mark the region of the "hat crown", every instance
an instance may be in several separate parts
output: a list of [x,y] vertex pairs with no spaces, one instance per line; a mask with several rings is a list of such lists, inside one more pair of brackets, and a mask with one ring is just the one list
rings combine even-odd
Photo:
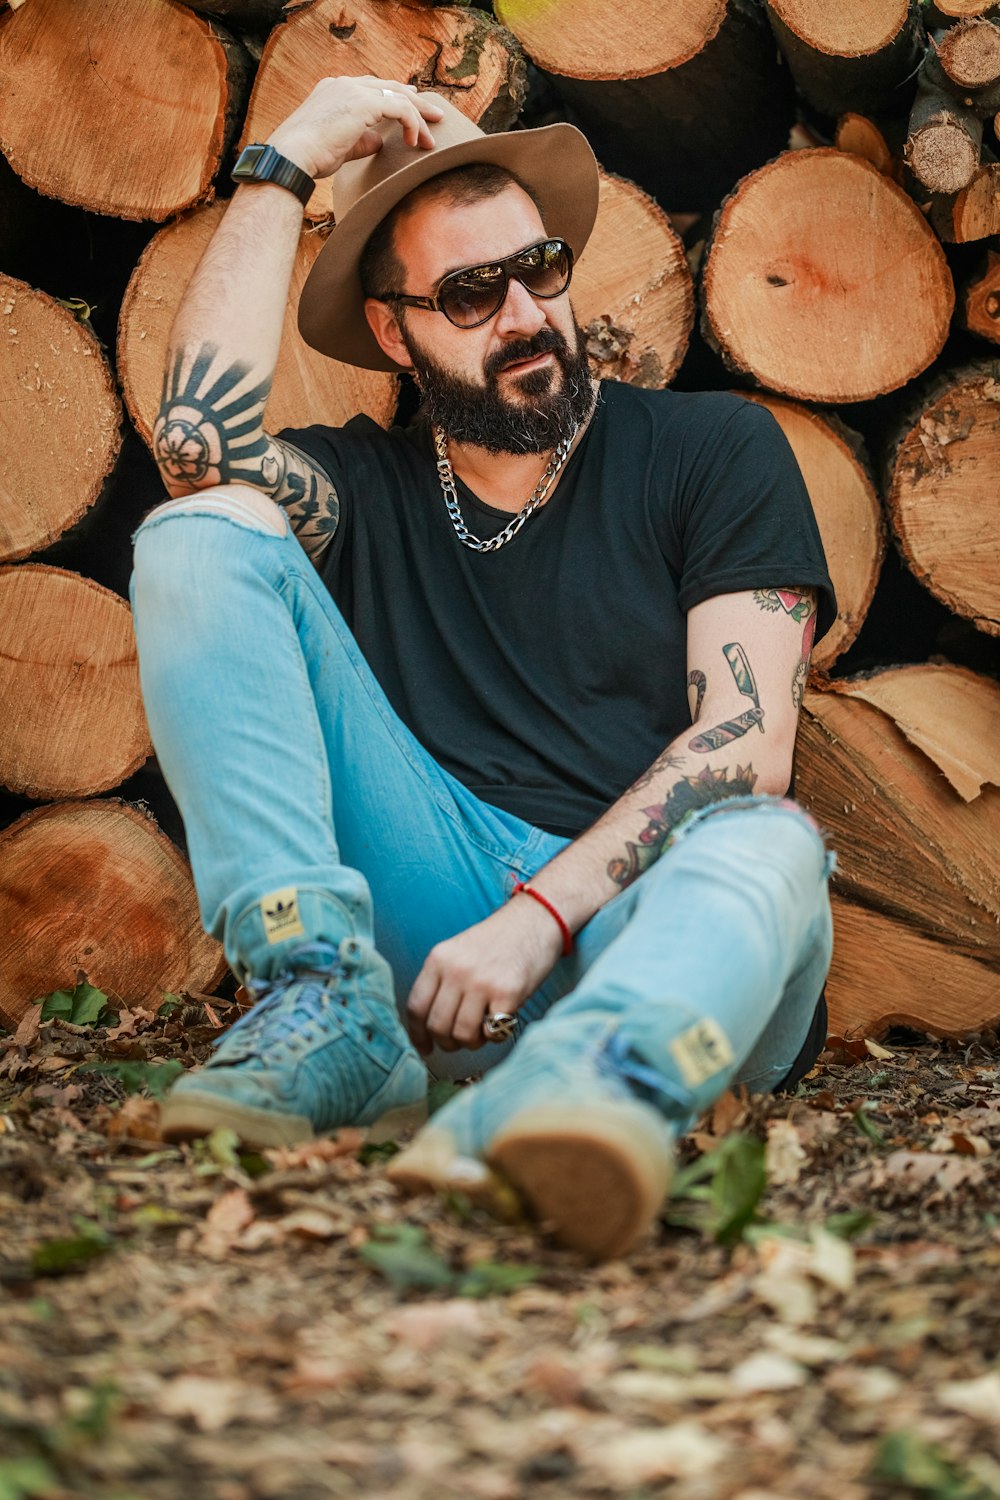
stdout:
[[373,154],[344,164],[332,179],[332,200],[335,219],[340,221],[359,199],[389,179],[417,162],[429,163],[437,153],[466,142],[485,137],[485,133],[472,121],[445,98],[440,95],[428,92],[422,96],[431,99],[442,108],[443,118],[429,125],[435,143],[433,148],[413,147],[405,141],[401,124],[397,121],[385,121],[378,128],[384,139],[382,148]]

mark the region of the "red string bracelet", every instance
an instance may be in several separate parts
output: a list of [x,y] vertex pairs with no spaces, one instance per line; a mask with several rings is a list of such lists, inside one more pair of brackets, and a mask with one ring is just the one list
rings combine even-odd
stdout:
[[573,936],[567,924],[555,906],[543,895],[525,882],[518,882],[512,887],[511,898],[522,892],[530,896],[547,910],[556,922],[562,935],[563,943],[563,956],[568,956],[573,952],[574,944]]

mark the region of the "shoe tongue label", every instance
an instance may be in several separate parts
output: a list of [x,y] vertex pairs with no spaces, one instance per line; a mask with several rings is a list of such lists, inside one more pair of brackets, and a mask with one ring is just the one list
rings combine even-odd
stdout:
[[706,1018],[682,1033],[670,1043],[670,1051],[681,1071],[685,1083],[691,1088],[707,1081],[730,1066],[734,1060],[734,1055],[728,1039],[721,1027],[713,1018]]
[[300,917],[297,887],[286,887],[265,895],[260,902],[265,937],[270,946],[289,938],[306,936]]

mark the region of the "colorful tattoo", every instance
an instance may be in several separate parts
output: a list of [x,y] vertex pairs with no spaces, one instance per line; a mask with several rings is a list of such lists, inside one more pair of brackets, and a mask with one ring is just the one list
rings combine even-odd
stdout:
[[690,741],[688,748],[700,753],[716,750],[742,736],[756,725],[764,733],[764,712],[760,704],[756,683],[747,655],[740,644],[734,642],[723,646],[723,651],[740,693],[753,699],[754,707],[733,719],[722,723],[701,733]]
[[728,768],[713,769],[707,766],[696,776],[683,778],[672,787],[661,805],[642,809],[650,821],[639,834],[637,843],[627,842],[625,856],[611,861],[606,869],[610,879],[623,888],[633,881],[659,857],[673,833],[685,818],[698,809],[736,797],[752,795],[757,778],[750,763],[745,767],[737,766],[731,781]]
[[813,596],[797,589],[769,588],[753,591],[753,599],[760,608],[768,612],[783,610],[799,623],[808,619],[810,615],[815,613],[816,606]]
[[632,784],[628,790],[632,791],[641,790],[651,782],[664,770],[678,770],[682,768],[685,762],[685,758],[666,748],[657,758],[648,769],[641,774]]
[[[707,686],[707,679],[705,673],[697,669],[690,671],[687,680],[689,704],[692,722],[696,722],[700,715]],[[695,703],[691,706],[691,688],[695,688]]]

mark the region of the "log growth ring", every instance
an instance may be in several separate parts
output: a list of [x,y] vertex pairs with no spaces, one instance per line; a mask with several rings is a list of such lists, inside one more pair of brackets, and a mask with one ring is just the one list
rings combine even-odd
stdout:
[[859,57],[873,54],[890,45],[907,23],[910,8],[908,0],[843,0],[818,5],[815,0],[768,0],[768,6],[785,26],[817,52],[840,57]]
[[550,73],[585,80],[618,80],[651,76],[673,69],[692,59],[713,40],[726,16],[726,0],[632,0],[611,39],[607,0],[495,0],[496,18],[518,38],[533,61]]
[[0,698],[9,707],[0,724],[0,784],[20,794],[39,799],[58,799],[110,790],[138,769],[152,752],[140,690],[137,654],[129,605],[111,591],[77,574],[38,563],[0,567]]
[[617,379],[647,388],[663,388],[674,377],[685,355],[694,317],[693,282],[683,243],[656,202],[634,184],[601,171],[598,216],[589,242],[574,270],[571,295],[574,312],[585,333],[593,372],[600,378]]
[[730,365],[766,388],[803,400],[836,403],[867,400],[901,387],[927,367],[944,346],[954,305],[954,288],[942,247],[911,199],[867,161],[828,147],[788,152],[744,179],[721,209],[705,267],[703,293],[710,332]]
[[935,597],[986,634],[1000,636],[1000,426],[1000,363],[957,380],[925,407],[898,447],[887,497],[889,515],[898,544],[912,572]]
[[96,501],[119,453],[122,413],[111,373],[96,337],[53,298],[0,273],[0,499],[0,562],[13,561],[45,548],[82,517]]
[[194,887],[187,863],[150,817],[118,800],[63,804],[32,810],[0,835],[0,1022],[14,1029],[32,1001],[60,988],[73,988],[81,975],[104,993],[127,1004],[160,1005],[165,992],[214,991],[226,968],[219,944],[202,930]]
[[20,176],[42,193],[90,210],[129,219],[162,221],[205,196],[218,167],[228,98],[226,55],[209,22],[183,5],[115,0],[34,0],[0,19],[0,146]]
[[[161,397],[169,331],[179,302],[202,254],[223,216],[225,205],[213,203],[160,230],[146,248],[130,280],[122,306],[118,332],[118,362],[126,404],[140,435],[149,445]],[[307,276],[322,247],[322,237],[314,231],[302,234],[295,258],[277,365],[265,415],[267,431],[319,423],[342,426],[353,416],[363,412],[384,427],[391,423],[398,399],[398,376],[363,370],[327,358],[306,345],[297,332],[297,303]]]

